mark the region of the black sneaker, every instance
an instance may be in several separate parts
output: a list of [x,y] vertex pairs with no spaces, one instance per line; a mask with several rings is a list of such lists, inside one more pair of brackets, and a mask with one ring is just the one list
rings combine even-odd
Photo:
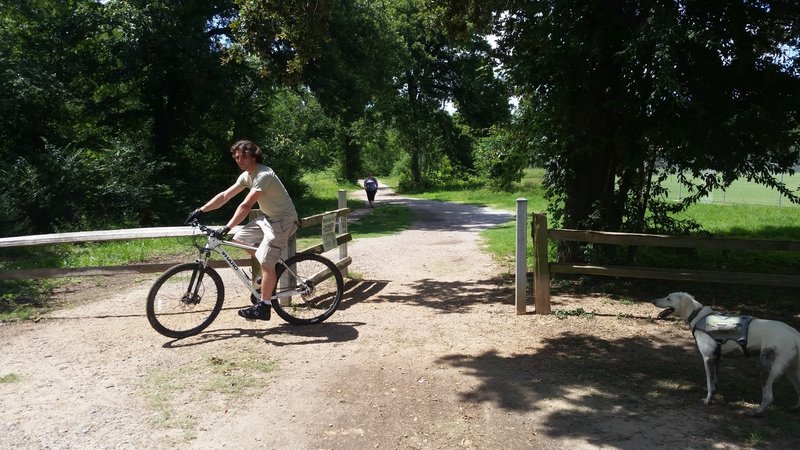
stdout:
[[240,309],[237,314],[246,319],[251,320],[270,320],[271,312],[271,305],[270,305],[263,301],[261,301],[249,308]]

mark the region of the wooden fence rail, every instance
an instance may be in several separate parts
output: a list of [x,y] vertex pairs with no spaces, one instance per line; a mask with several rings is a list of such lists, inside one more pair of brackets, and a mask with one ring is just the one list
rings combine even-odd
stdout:
[[[182,226],[180,227],[160,227],[49,234],[0,238],[0,248],[6,248],[71,243],[99,242],[119,240],[131,240],[153,238],[186,237],[191,236],[196,232],[192,227]],[[171,263],[152,263],[94,267],[45,269],[25,269],[0,271],[0,280],[14,280],[68,277],[162,272],[178,262]],[[347,208],[340,208],[335,210],[299,219],[301,229],[321,224],[325,215],[334,214],[339,218],[345,218],[351,211]],[[336,246],[341,246],[352,240],[351,234],[341,227],[347,220],[340,220],[340,232],[336,237]],[[289,246],[291,253],[322,253],[323,243],[296,252],[294,236]],[[210,261],[212,268],[228,267],[223,260]],[[334,262],[341,268],[345,268],[350,262],[349,258]],[[251,264],[252,258],[235,260],[238,265]],[[235,227],[230,233],[235,233],[241,227]]]
[[605,266],[550,263],[548,259],[548,240],[572,241],[629,246],[687,248],[702,248],[736,250],[779,251],[800,251],[800,241],[785,241],[706,238],[648,234],[642,234],[562,229],[548,229],[546,215],[541,213],[533,213],[532,233],[534,252],[534,293],[537,313],[548,314],[550,310],[550,275],[556,273],[593,275],[672,280],[764,285],[790,287],[800,287],[800,276],[791,275],[654,268],[647,267]]

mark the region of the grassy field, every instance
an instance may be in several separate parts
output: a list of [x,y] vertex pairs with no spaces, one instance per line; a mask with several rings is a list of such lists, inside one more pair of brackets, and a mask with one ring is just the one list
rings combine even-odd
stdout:
[[[737,180],[726,190],[715,190],[701,203],[720,204],[749,204],[775,206],[798,207],[799,205],[791,202],[774,190],[746,180]],[[676,201],[684,198],[687,194],[686,188],[679,184],[676,176],[671,176],[662,185],[669,190],[669,198]],[[783,181],[787,187],[800,193],[800,174],[779,176],[778,179]]]

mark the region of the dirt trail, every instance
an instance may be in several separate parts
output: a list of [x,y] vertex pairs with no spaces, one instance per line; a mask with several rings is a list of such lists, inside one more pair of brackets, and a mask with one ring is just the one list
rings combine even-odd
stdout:
[[[221,271],[226,281],[226,308],[208,331],[187,340],[170,340],[153,332],[144,315],[144,299],[154,276],[135,277],[120,283],[62,293],[81,306],[59,311],[41,322],[0,326],[0,376],[16,374],[18,381],[0,384],[0,448],[299,448],[510,448],[738,448],[728,436],[739,436],[736,423],[719,432],[720,418],[728,411],[701,408],[702,385],[658,386],[647,380],[665,366],[685,361],[691,381],[703,376],[686,331],[677,325],[647,320],[658,311],[646,303],[624,304],[605,298],[554,298],[554,309],[591,311],[596,314],[560,320],[556,316],[514,315],[513,290],[490,257],[480,251],[479,230],[511,220],[509,213],[476,207],[402,198],[382,187],[377,199],[379,209],[384,203],[407,204],[419,217],[410,229],[389,237],[358,239],[348,247],[358,281],[348,280],[344,306],[323,325],[295,328],[275,318],[269,323],[245,322],[234,311],[249,301],[228,270]],[[268,374],[263,364],[274,364]]]

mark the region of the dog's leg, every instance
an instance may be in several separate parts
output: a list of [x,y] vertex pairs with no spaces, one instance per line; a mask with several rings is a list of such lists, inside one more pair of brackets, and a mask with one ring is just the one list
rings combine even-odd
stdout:
[[698,331],[693,333],[695,338],[697,347],[703,359],[707,382],[707,396],[703,399],[703,403],[708,406],[712,404],[716,392],[717,382],[717,369],[719,362],[718,344],[711,336],[704,332]]
[[787,361],[779,359],[774,348],[767,348],[762,351],[760,361],[763,380],[762,389],[762,399],[760,405],[748,414],[752,415],[760,415],[774,400],[772,387],[774,382],[782,373]]
[[785,373],[788,379],[791,383],[796,391],[798,400],[790,409],[792,411],[800,411],[800,356],[796,355],[792,358],[791,364],[787,368]]
[[707,396],[703,399],[703,403],[707,406],[712,404],[714,396],[716,392],[717,380],[717,370],[719,359],[716,355],[713,354],[709,356],[703,356],[704,367],[705,369],[707,381]]

